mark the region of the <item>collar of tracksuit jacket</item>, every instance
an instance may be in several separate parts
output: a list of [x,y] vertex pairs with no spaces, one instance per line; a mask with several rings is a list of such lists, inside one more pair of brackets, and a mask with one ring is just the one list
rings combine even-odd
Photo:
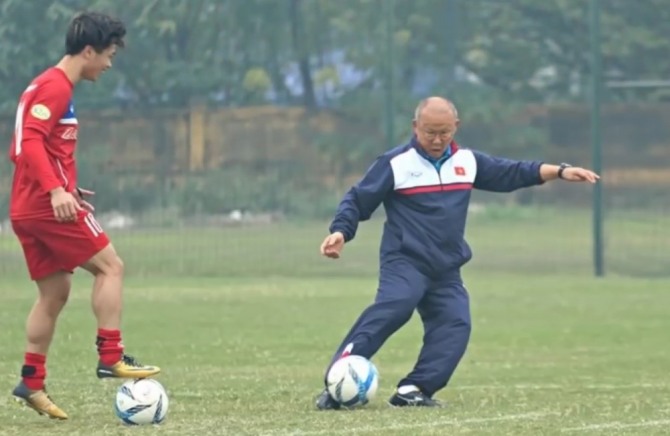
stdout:
[[413,135],[410,143],[413,148],[418,152],[420,156],[432,163],[435,168],[439,172],[443,164],[458,150],[458,146],[456,142],[452,141],[443,154],[440,158],[436,158],[429,155],[419,143],[416,135]]

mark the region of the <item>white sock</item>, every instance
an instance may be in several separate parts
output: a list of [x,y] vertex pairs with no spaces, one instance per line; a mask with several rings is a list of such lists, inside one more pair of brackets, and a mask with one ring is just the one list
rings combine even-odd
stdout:
[[411,392],[421,391],[420,390],[417,386],[413,385],[405,385],[398,387],[397,392],[401,395],[405,395]]

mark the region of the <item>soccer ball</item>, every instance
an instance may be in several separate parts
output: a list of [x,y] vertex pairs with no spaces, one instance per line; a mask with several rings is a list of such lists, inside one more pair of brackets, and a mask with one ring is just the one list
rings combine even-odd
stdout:
[[129,380],[122,384],[117,391],[115,402],[115,412],[118,418],[122,420],[125,424],[132,425],[160,424],[165,418],[168,410],[169,402],[167,394],[163,386],[157,381],[153,379],[140,379],[136,380]]
[[326,387],[331,397],[342,406],[347,407],[361,406],[366,404],[373,399],[377,391],[378,385],[378,372],[374,364],[369,360],[361,356],[354,355],[350,355],[336,361],[329,370],[326,379]]

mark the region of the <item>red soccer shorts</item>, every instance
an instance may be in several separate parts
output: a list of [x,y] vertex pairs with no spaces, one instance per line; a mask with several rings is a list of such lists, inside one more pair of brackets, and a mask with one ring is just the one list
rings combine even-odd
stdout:
[[53,218],[28,219],[12,221],[12,227],[23,249],[29,273],[32,280],[39,280],[59,271],[73,272],[78,267],[86,262],[108,245],[110,241],[100,225],[90,212],[80,211],[75,222],[59,223]]

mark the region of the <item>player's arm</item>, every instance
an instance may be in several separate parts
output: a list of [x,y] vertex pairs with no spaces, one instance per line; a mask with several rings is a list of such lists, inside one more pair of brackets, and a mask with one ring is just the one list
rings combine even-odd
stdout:
[[333,221],[330,226],[330,233],[339,232],[343,234],[345,242],[352,240],[355,236],[360,221],[368,220],[375,211],[393,189],[394,179],[390,163],[387,157],[379,157],[371,166],[360,181],[349,190],[340,203]]
[[541,168],[546,165],[539,161],[520,161],[497,157],[493,157],[481,152],[473,151],[476,160],[477,168],[477,173],[474,183],[474,188],[477,189],[495,192],[509,192],[523,188],[542,184],[547,179],[542,179]]
[[56,220],[60,222],[76,221],[77,211],[83,210],[73,195],[67,191],[63,181],[56,175],[49,159],[46,146],[49,135],[54,128],[60,117],[66,110],[70,97],[69,91],[58,86],[58,83],[47,83],[33,91],[36,93],[30,101],[30,107],[17,111],[22,118],[21,123],[17,123],[17,128],[21,133],[21,140],[16,151],[16,158],[22,160],[29,176],[38,181],[44,192],[50,194],[51,202]]
[[21,131],[21,139],[20,150],[17,154],[25,163],[28,174],[39,182],[45,193],[55,193],[65,189],[63,182],[55,173],[46,150],[48,136],[55,126],[61,114],[65,112],[69,101],[69,95],[55,84],[47,83],[34,90],[35,94],[31,100],[29,106],[23,111],[19,110],[19,116],[23,116]]

